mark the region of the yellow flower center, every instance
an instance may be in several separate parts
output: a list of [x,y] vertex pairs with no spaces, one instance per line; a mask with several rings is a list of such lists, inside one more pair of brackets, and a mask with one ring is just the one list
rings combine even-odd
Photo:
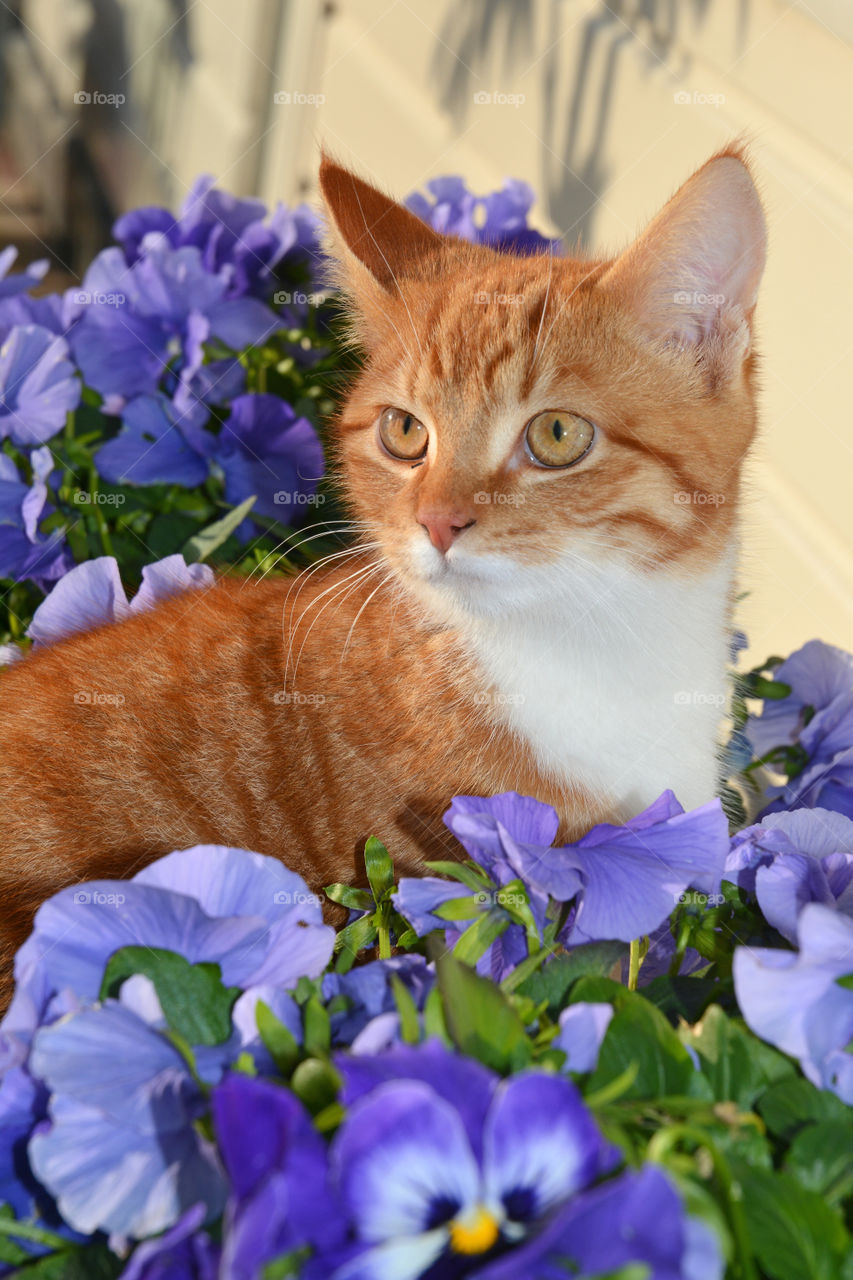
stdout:
[[474,1209],[463,1217],[454,1219],[450,1225],[450,1241],[452,1251],[463,1254],[477,1254],[487,1252],[497,1241],[499,1234],[499,1224],[495,1217],[481,1205],[477,1205]]

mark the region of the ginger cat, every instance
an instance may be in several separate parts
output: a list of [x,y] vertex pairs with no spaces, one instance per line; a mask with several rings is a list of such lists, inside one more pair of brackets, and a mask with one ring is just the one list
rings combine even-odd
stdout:
[[[514,256],[437,234],[410,212],[326,157],[319,172],[330,224],[329,245],[366,360],[336,425],[336,459],[360,540],[353,550],[296,580],[259,583],[231,579],[38,652],[0,675],[0,865],[2,961],[6,971],[43,898],[78,879],[127,876],[165,852],[207,842],[278,856],[315,886],[356,879],[364,839],[374,832],[387,842],[401,872],[457,851],[440,818],[454,794],[519,790],[556,806],[564,837],[578,837],[593,821],[627,819],[670,786],[687,808],[715,794],[733,588],[740,475],[756,422],[752,317],[766,250],[761,204],[740,151],[732,148],[712,158],[682,187],[634,244],[614,260]],[[81,705],[73,695],[82,689],[124,698]]]

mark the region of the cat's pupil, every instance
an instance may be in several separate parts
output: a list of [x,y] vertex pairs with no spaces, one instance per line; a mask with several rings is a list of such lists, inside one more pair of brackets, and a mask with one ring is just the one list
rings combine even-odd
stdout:
[[554,440],[558,442],[562,440],[564,434],[564,430],[561,421],[555,418],[552,429]]
[[408,433],[411,427],[412,423],[412,415],[406,415],[404,419],[403,426],[403,431],[404,435]]

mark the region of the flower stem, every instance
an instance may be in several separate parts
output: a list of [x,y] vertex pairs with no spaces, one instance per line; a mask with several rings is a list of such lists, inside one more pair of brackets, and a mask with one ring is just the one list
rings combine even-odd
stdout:
[[52,1249],[69,1249],[69,1241],[56,1233],[46,1230],[35,1225],[13,1219],[0,1218],[0,1235],[5,1235],[42,1244]]
[[717,1147],[702,1130],[687,1124],[676,1124],[658,1131],[652,1138],[647,1149],[647,1160],[663,1163],[668,1151],[683,1140],[705,1148],[710,1156],[715,1173],[726,1201],[730,1226],[736,1243],[736,1260],[739,1265],[739,1274],[742,1280],[759,1280],[756,1269],[742,1204],[742,1189],[735,1182],[725,1159]]
[[630,943],[629,956],[628,990],[637,991],[640,962],[640,938],[634,940]]

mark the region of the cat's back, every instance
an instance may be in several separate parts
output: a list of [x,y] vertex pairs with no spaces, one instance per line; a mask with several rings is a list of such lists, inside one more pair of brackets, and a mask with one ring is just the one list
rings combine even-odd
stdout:
[[[197,813],[187,832],[200,830],[198,818],[213,743],[219,757],[216,765],[225,766],[265,707],[264,688],[277,680],[281,645],[280,610],[275,587],[222,580],[211,588],[179,595],[122,622],[80,633],[38,651],[0,674],[0,841],[4,847],[4,871],[14,861],[75,843],[125,848],[132,843],[125,792],[144,784],[130,825],[149,843],[167,805],[172,820],[176,791],[189,787],[188,803]],[[111,832],[111,811],[122,815]]]

